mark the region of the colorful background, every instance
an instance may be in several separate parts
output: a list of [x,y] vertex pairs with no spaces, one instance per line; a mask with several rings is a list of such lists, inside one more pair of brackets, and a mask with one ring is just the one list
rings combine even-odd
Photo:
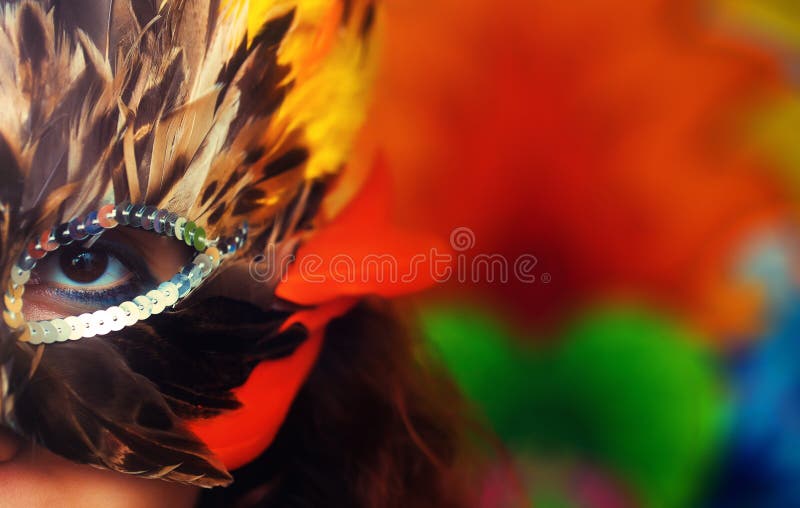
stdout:
[[[474,241],[462,255],[499,254],[510,260],[526,254],[536,256],[536,282],[450,281],[413,300],[432,350],[445,362],[481,417],[503,439],[532,505],[546,507],[800,507],[800,297],[797,282],[800,192],[800,5],[795,0],[507,0],[385,0],[383,58],[373,104],[356,159],[364,169],[378,149],[391,173],[395,218],[399,226],[434,233],[446,241],[455,228],[468,228]],[[507,492],[500,475],[488,477],[479,505],[502,506]]]

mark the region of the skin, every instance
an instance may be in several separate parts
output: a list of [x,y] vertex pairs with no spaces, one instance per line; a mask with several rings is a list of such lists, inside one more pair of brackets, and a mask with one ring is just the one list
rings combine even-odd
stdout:
[[200,489],[158,480],[149,480],[98,469],[89,466],[72,463],[45,450],[25,443],[6,431],[0,430],[0,507],[75,507],[92,508],[96,507],[113,508],[189,508],[195,505]]
[[[191,259],[192,250],[184,244],[174,239],[139,230],[120,227],[103,234],[106,238],[128,246],[145,262],[154,278],[159,281],[169,280],[183,266]],[[24,295],[24,316],[30,320],[44,320],[71,315],[78,315],[85,312],[91,312],[98,309],[84,307],[65,300],[55,300],[44,291],[43,285],[29,283]],[[60,250],[56,250],[52,255],[59,255]]]
[[[200,489],[159,480],[149,480],[73,463],[53,454],[42,448],[24,442],[6,430],[0,428],[0,508],[9,507],[34,508],[38,507],[123,508],[189,508],[196,504]],[[146,262],[154,277],[160,280],[168,280],[189,258],[190,250],[175,240],[125,228],[119,228],[113,232],[115,240],[124,241],[137,250]],[[88,310],[74,307],[67,303],[50,298],[34,285],[26,289],[24,313],[28,319],[50,319]]]

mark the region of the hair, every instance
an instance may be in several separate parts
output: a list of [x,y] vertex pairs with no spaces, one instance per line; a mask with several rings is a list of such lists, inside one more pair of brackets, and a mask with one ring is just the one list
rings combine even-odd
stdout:
[[372,300],[363,302],[328,325],[321,354],[271,447],[254,462],[234,473],[235,482],[231,487],[204,492],[200,502],[201,508],[246,507],[317,508],[321,506],[404,508],[445,508],[466,506],[468,496],[466,462],[468,443],[462,401],[456,389],[444,372],[422,353],[419,342],[401,322],[387,302]]

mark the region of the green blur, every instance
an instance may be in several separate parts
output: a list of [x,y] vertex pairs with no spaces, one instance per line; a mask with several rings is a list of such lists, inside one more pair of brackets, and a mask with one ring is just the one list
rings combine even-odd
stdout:
[[621,480],[646,507],[689,507],[720,444],[728,406],[719,374],[710,352],[702,345],[703,339],[665,318],[636,308],[615,307],[590,311],[573,322],[562,335],[545,346],[526,347],[501,320],[477,309],[457,308],[428,309],[422,318],[423,326],[431,342],[467,396],[481,408],[489,423],[510,449],[539,457],[602,468]]

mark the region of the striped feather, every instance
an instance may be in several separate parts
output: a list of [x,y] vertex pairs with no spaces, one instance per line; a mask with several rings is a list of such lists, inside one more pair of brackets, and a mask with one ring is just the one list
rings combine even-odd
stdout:
[[[327,183],[341,168],[365,107],[365,85],[374,67],[374,56],[366,49],[374,19],[372,0],[97,0],[0,1],[0,268],[0,283],[6,284],[10,269],[31,236],[110,201],[145,201],[193,218],[213,236],[230,234],[247,219],[254,243],[227,267],[226,279],[246,278],[247,257],[276,242],[286,251],[296,247],[301,217],[315,209]],[[0,324],[0,422],[69,459],[122,472],[210,487],[229,483],[231,476],[186,426],[186,419],[211,417],[238,406],[232,392],[261,360],[289,355],[305,338],[304,329],[282,327],[293,311],[273,305],[272,285],[251,285],[247,302],[215,294],[212,286],[181,308],[106,339],[92,339],[37,348],[18,343],[10,331]]]

